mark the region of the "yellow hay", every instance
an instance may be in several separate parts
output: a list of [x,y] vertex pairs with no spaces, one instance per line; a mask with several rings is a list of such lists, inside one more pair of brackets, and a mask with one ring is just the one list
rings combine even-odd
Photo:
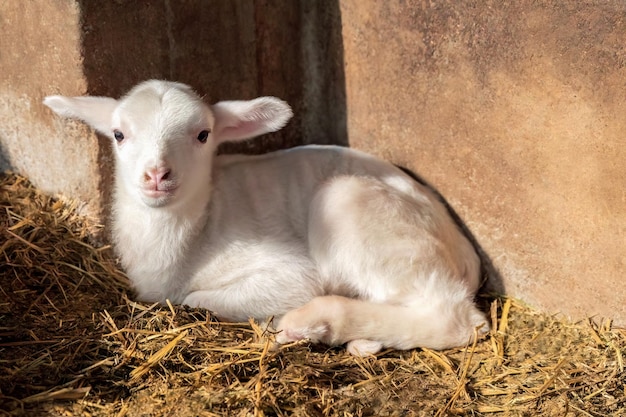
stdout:
[[611,321],[572,323],[536,312],[512,299],[495,297],[490,301],[493,330],[488,337],[465,348],[438,352],[422,348],[403,352],[388,350],[373,357],[353,358],[341,348],[330,348],[299,342],[274,348],[273,335],[258,323],[219,323],[208,311],[172,305],[144,304],[133,301],[133,295],[108,246],[95,245],[92,233],[102,228],[77,214],[78,204],[45,196],[32,187],[24,178],[10,174],[0,177],[0,416],[113,416],[122,417],[175,415],[180,416],[438,416],[461,415],[484,416],[575,416],[626,416],[625,330],[613,328]]

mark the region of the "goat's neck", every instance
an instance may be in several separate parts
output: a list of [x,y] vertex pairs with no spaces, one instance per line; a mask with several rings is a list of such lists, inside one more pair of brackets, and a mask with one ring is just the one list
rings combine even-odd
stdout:
[[123,188],[118,186],[116,192],[114,211],[114,235],[117,251],[129,275],[133,279],[133,274],[140,275],[154,271],[166,271],[170,268],[177,269],[185,260],[183,255],[188,247],[203,229],[208,217],[209,192],[204,196],[198,195],[191,201],[186,201],[184,207],[180,206],[153,208],[146,206],[132,198]]

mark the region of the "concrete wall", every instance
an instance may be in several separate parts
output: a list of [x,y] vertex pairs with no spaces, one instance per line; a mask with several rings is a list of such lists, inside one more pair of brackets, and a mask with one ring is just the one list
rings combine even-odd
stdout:
[[575,318],[596,315],[613,318],[625,326],[626,192],[626,5],[622,2],[585,2],[535,1],[466,3],[449,0],[429,2],[401,0],[279,1],[262,0],[114,1],[83,0],[25,1],[0,0],[0,167],[18,170],[47,192],[61,192],[87,201],[94,212],[105,212],[112,172],[109,144],[78,123],[58,120],[39,104],[47,94],[92,94],[118,96],[146,78],[167,78],[189,83],[210,101],[270,95],[284,97],[295,107],[296,119],[283,131],[264,139],[260,145],[245,144],[234,150],[256,152],[305,143],[341,143],[364,149],[414,170],[437,188],[460,215],[501,274],[500,288],[550,312],[560,311]]
[[95,209],[103,204],[98,191],[99,173],[97,163],[99,151],[96,139],[87,128],[77,123],[67,123],[51,117],[41,104],[42,98],[47,94],[60,92],[83,93],[87,88],[87,81],[82,70],[81,46],[80,9],[76,3],[68,1],[31,1],[26,2],[5,0],[0,2],[0,171],[10,168],[29,176],[42,189],[52,192],[61,191],[69,195],[77,196],[86,201]]
[[348,129],[351,146],[368,150],[414,170],[439,189],[465,221],[501,273],[506,291],[550,312],[562,312],[576,319],[592,315],[616,318],[617,324],[626,325],[626,2],[585,2],[535,1],[495,2],[342,0],[341,4],[348,111]]

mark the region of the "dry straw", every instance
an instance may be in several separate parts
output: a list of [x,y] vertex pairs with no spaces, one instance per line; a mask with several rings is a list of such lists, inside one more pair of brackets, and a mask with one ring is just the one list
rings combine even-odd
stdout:
[[173,416],[407,416],[492,415],[515,416],[626,416],[626,332],[611,327],[610,321],[573,323],[535,312],[512,299],[498,298],[489,300],[494,331],[484,340],[464,348],[440,352],[422,349],[404,352],[387,351],[370,358],[353,358],[342,349],[297,343],[274,349],[271,334],[257,323],[218,323],[207,311],[168,305],[149,305],[134,302],[123,274],[119,271],[109,248],[90,244],[95,224],[77,215],[77,204],[42,195],[23,178],[8,173],[0,178],[0,416]]

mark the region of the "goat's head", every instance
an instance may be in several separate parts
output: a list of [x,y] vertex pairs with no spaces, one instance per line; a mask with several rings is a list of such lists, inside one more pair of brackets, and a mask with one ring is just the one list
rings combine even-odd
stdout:
[[151,207],[163,207],[174,203],[183,205],[186,197],[192,198],[201,188],[209,189],[213,155],[219,143],[246,139],[282,128],[292,116],[291,108],[284,102],[274,97],[263,97],[248,101],[223,101],[211,106],[206,104],[186,85],[169,81],[150,80],[137,85],[126,96],[119,100],[107,97],[76,97],[50,96],[45,98],[44,103],[59,115],[82,120],[113,141],[116,155],[118,184],[131,196]]

